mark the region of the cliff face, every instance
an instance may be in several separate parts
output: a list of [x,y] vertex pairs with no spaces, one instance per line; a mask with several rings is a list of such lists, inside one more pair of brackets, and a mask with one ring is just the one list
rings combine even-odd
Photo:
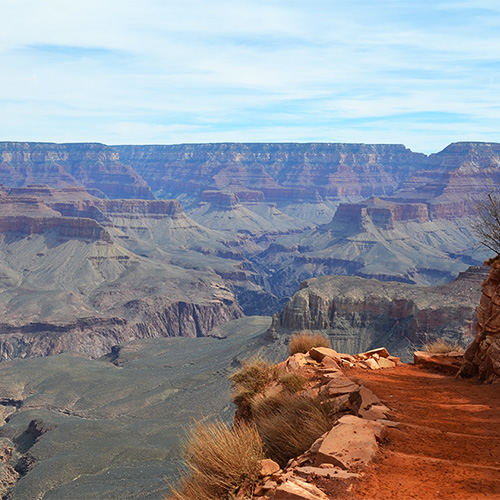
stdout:
[[102,193],[111,198],[138,198],[149,199],[153,197],[150,188],[142,178],[127,165],[121,162],[117,153],[105,145],[84,143],[77,144],[28,143],[1,142],[0,147],[0,183],[10,187],[19,187],[34,184],[45,184],[56,187],[73,186],[82,186]]
[[442,336],[465,346],[472,339],[477,301],[480,295],[480,284],[487,271],[483,268],[472,268],[450,283],[435,287],[415,286],[392,282],[381,282],[352,277],[328,276],[308,280],[302,283],[300,291],[292,297],[279,316],[274,316],[273,327],[278,333],[304,330],[321,331],[329,336],[334,349],[353,353],[383,344],[399,355],[406,356],[409,342],[418,345]]
[[483,283],[482,288],[482,292],[477,313],[476,335],[473,341],[465,353],[460,375],[468,377],[478,376],[480,380],[491,383],[500,380],[500,267],[498,263],[492,265],[491,269],[487,278]]
[[407,179],[403,180],[397,191],[389,198],[399,202],[425,202],[429,208],[429,215],[431,219],[454,219],[473,213],[473,200],[482,198],[486,192],[495,188],[498,184],[497,179],[500,166],[500,144],[476,143],[465,142],[451,144],[442,151],[432,155],[428,159],[428,168],[416,172]]
[[240,187],[261,191],[267,201],[277,202],[299,200],[316,200],[318,195],[324,197],[366,197],[372,195],[390,194],[400,181],[425,164],[425,155],[414,153],[400,145],[326,144],[229,144],[194,144],[167,146],[114,146],[115,151],[119,152],[121,161],[132,166],[149,184],[153,190],[166,197],[177,197],[182,194],[191,196],[193,201],[198,200],[204,190]]
[[[95,358],[107,352],[116,344],[139,338],[170,336],[203,337],[219,324],[242,316],[241,309],[222,275],[239,272],[238,281],[243,288],[249,274],[240,269],[242,256],[226,244],[219,233],[204,228],[187,218],[177,200],[100,200],[79,189],[36,187],[16,188],[14,196],[9,189],[0,190],[0,271],[0,360],[57,354],[71,349]],[[213,256],[219,252],[224,253],[224,259]]]

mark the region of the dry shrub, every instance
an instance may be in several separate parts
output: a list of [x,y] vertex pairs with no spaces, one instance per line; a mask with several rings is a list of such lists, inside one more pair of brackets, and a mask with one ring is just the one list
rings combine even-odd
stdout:
[[464,350],[459,344],[455,343],[451,343],[442,338],[431,342],[426,343],[424,346],[424,351],[433,354],[446,354],[453,351],[458,351],[460,352]]
[[303,389],[307,381],[306,377],[298,373],[287,373],[279,378],[278,380],[282,387],[284,391],[287,391],[288,393],[295,394]]
[[292,395],[283,392],[275,396],[266,398],[262,397],[256,398],[252,410],[254,422],[263,441],[265,454],[284,467],[289,459],[296,457],[308,449],[314,441],[332,427],[333,419],[328,406],[323,404],[320,399],[313,399],[300,395]]
[[272,381],[276,379],[278,374],[278,370],[276,366],[261,358],[257,357],[244,362],[241,369],[236,372],[229,377],[233,387],[233,400],[236,406],[239,408],[242,415],[248,415],[253,401],[258,394],[262,394]]
[[260,462],[264,457],[261,439],[255,427],[243,424],[230,428],[224,423],[218,422],[207,424],[198,423],[194,425],[188,438],[183,444],[183,454],[187,473],[182,477],[180,486],[173,489],[169,498],[173,500],[223,500],[230,499],[236,490],[247,480],[256,481],[260,472]]
[[316,347],[331,347],[328,337],[318,333],[314,334],[308,333],[298,333],[291,336],[289,343],[289,352],[291,356],[297,353],[307,353],[311,348]]

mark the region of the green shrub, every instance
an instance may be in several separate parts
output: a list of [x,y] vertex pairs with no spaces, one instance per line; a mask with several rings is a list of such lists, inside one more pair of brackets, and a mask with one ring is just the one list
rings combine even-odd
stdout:
[[305,333],[298,333],[291,336],[289,343],[289,351],[290,355],[298,353],[307,353],[311,348],[316,347],[331,347],[328,337],[318,333],[317,334]]
[[246,480],[253,481],[258,479],[261,467],[260,462],[264,457],[261,439],[255,427],[244,424],[229,428],[225,423],[218,423],[202,424],[198,423],[194,425],[187,440],[183,444],[183,455],[187,472],[181,479],[181,483],[179,487],[173,489],[169,499],[174,500],[228,500],[232,498],[234,493]]

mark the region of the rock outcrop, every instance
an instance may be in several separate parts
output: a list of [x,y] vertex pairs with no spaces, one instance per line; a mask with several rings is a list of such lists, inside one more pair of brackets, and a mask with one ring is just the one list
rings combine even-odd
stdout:
[[32,184],[46,184],[54,187],[77,186],[83,186],[96,192],[111,198],[136,198],[151,199],[153,196],[150,188],[140,175],[127,165],[120,161],[118,154],[106,145],[92,143],[70,144],[36,143],[2,142],[0,146],[0,183],[10,187],[20,187]]
[[[372,391],[349,378],[343,370],[348,367],[360,367],[366,369],[382,369],[383,360],[389,362],[384,368],[395,368],[400,362],[397,358],[391,357],[386,348],[380,348],[353,356],[348,354],[340,353],[331,348],[312,348],[308,353],[297,353],[278,365],[287,372],[303,378],[307,381],[300,394],[304,397],[314,399],[320,397],[323,405],[335,405],[337,411],[331,427],[314,441],[310,447],[297,457],[290,459],[282,470],[277,463],[267,459],[262,462],[262,478],[255,484],[244,484],[238,492],[236,499],[244,499],[250,490],[256,500],[278,499],[287,500],[325,500],[329,498],[315,481],[319,479],[332,483],[340,482],[339,489],[346,487],[345,481],[359,478],[363,471],[376,455],[381,441],[386,437],[388,427],[397,427],[398,423],[391,420],[391,411]],[[274,391],[279,390],[279,386],[274,385]],[[261,397],[266,398],[265,391]]]
[[472,343],[466,350],[459,375],[466,377],[477,376],[480,380],[491,383],[500,381],[500,266],[497,259],[492,264],[489,274],[482,286],[482,292],[477,313],[476,335]]
[[328,276],[307,280],[301,284],[301,289],[293,296],[280,314],[274,317],[272,328],[277,335],[300,331],[320,331],[328,335],[335,349],[353,353],[370,349],[382,343],[398,355],[408,358],[410,343],[417,346],[441,337],[464,346],[468,345],[473,337],[477,305],[480,295],[480,285],[487,272],[486,266],[470,269],[448,284],[432,287],[417,286],[393,282],[383,282],[353,277]]

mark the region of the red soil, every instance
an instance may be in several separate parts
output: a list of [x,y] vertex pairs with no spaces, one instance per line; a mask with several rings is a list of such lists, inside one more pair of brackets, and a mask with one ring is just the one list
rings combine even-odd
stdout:
[[330,489],[333,498],[345,498],[377,500],[403,500],[407,499],[430,500],[487,500],[500,499],[500,385],[482,385],[466,380],[457,380],[452,377],[428,372],[411,365],[403,365],[394,369],[375,371],[356,369],[348,370],[346,374],[372,390],[391,409],[394,420],[401,422],[398,428],[390,429],[386,442],[381,445],[378,457],[368,468],[363,478],[353,483],[348,495]]

